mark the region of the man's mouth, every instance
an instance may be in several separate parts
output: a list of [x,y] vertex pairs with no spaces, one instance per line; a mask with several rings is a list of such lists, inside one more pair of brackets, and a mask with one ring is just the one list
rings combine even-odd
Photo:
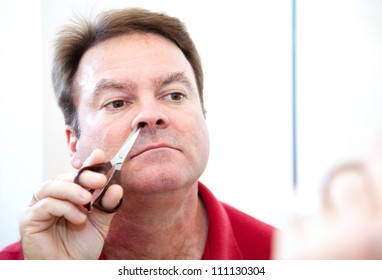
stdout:
[[131,155],[131,159],[143,154],[149,151],[156,150],[164,149],[168,149],[179,150],[167,144],[161,143],[157,143],[159,144],[152,144],[144,147],[136,151]]

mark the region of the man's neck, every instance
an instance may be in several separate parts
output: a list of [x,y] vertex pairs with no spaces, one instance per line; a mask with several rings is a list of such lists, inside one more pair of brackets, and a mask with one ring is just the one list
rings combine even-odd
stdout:
[[128,199],[125,199],[124,204],[117,214],[114,216],[109,233],[105,241],[104,252],[107,259],[200,259],[204,251],[205,243],[207,238],[208,224],[207,217],[203,205],[198,196],[197,183],[191,189],[183,189],[163,194],[129,194]]

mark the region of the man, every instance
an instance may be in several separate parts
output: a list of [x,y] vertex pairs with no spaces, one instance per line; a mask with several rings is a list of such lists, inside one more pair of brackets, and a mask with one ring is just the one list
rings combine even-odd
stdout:
[[113,209],[123,197],[123,204],[116,213],[110,214],[94,209],[90,214],[82,207],[95,199],[87,189],[101,190],[106,181],[106,176],[95,172],[85,171],[79,178],[79,184],[74,184],[74,174],[65,174],[47,182],[37,191],[20,221],[21,242],[9,246],[0,253],[0,259],[222,259],[269,259],[271,255],[271,243],[273,228],[217,200],[208,189],[198,181],[207,164],[209,151],[209,142],[203,102],[203,76],[200,58],[183,24],[176,18],[139,9],[103,12],[94,23],[81,21],[62,30],[57,41],[53,73],[54,88],[67,125],[66,131],[72,166],[76,168],[106,162],[113,157],[132,130],[138,126],[142,127],[139,136],[122,168],[121,184],[110,187],[102,201],[103,208]]
[[[141,132],[122,168],[122,184],[110,186],[101,204],[107,210],[113,210],[123,196],[123,203],[117,213],[108,214],[95,209],[89,214],[83,206],[91,202],[107,181],[104,175],[89,171],[81,174],[78,184],[74,183],[75,174],[62,174],[52,181],[46,181],[35,194],[20,221],[21,241],[7,247],[0,252],[0,259],[267,259],[271,257],[295,259],[382,259],[382,201],[382,150],[373,151],[366,161],[341,167],[331,178],[324,193],[323,208],[316,215],[291,222],[281,234],[269,226],[217,200],[207,188],[198,181],[206,166],[209,152],[209,141],[204,117],[202,68],[198,54],[183,25],[178,19],[138,9],[105,12],[93,23],[81,21],[62,30],[57,41],[53,73],[54,88],[67,125],[66,131],[72,165],[76,168],[103,163],[111,159],[133,129],[140,125]],[[96,189],[93,196],[87,189]]]

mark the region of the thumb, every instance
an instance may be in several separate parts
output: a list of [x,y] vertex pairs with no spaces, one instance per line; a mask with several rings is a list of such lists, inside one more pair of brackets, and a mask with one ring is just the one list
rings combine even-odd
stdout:
[[100,149],[95,149],[83,163],[82,167],[85,167],[90,165],[94,165],[103,163],[106,161],[106,157],[104,151]]

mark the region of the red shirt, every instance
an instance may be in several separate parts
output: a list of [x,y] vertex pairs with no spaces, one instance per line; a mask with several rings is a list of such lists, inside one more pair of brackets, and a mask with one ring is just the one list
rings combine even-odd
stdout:
[[[270,259],[271,255],[271,244],[274,228],[228,205],[217,200],[211,192],[201,183],[199,183],[199,196],[203,202],[208,217],[209,225],[208,235],[204,252],[202,258],[204,260],[238,260],[245,259],[249,260],[260,259]],[[0,253],[0,260],[19,260],[24,259],[21,247],[21,242],[16,242],[3,249]]]

